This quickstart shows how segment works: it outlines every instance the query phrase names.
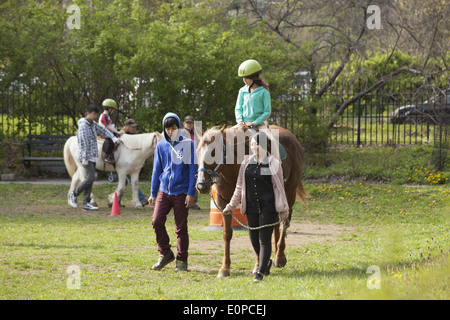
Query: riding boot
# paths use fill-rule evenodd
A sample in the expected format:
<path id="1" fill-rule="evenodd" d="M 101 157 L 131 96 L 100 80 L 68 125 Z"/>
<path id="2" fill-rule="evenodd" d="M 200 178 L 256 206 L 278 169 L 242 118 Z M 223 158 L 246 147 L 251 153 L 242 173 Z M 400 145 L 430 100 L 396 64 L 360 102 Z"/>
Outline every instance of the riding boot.
<path id="1" fill-rule="evenodd" d="M 115 163 L 114 154 L 112 153 L 110 154 L 106 154 L 105 161 L 107 163 L 111 165 L 114 165 Z"/>

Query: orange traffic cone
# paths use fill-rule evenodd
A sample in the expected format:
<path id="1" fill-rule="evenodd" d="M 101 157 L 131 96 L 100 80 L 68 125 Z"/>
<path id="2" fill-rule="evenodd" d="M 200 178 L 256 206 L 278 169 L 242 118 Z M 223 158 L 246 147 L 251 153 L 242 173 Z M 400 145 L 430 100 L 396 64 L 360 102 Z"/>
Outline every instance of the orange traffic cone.
<path id="1" fill-rule="evenodd" d="M 202 230 L 206 231 L 210 231 L 223 230 L 223 223 L 222 214 L 220 210 L 216 205 L 215 201 L 212 198 L 210 201 L 210 225 Z M 236 220 L 237 219 L 246 226 L 247 224 L 247 217 L 241 213 L 240 204 L 233 212 L 234 216 L 232 220 L 232 230 L 247 230 L 239 224 Z M 213 185 L 211 193 L 214 198 L 216 198 L 217 191 Z"/>
<path id="2" fill-rule="evenodd" d="M 120 215 L 120 207 L 116 191 L 114 194 L 114 198 L 111 212 L 110 216 Z"/>

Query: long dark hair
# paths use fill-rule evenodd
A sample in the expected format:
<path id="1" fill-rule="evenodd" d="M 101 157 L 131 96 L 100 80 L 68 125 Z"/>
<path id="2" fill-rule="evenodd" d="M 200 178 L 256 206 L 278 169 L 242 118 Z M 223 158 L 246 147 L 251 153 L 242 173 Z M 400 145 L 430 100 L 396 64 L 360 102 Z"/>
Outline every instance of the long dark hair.
<path id="1" fill-rule="evenodd" d="M 245 78 L 251 79 L 253 81 L 251 85 L 249 87 L 249 93 L 250 91 L 252 86 L 256 84 L 256 85 L 264 87 L 265 89 L 269 91 L 269 85 L 264 79 L 260 73 L 257 73 L 255 74 Z"/>
<path id="2" fill-rule="evenodd" d="M 271 140 L 264 131 L 260 131 L 253 137 L 259 146 L 261 146 L 267 153 L 271 154 L 272 149 Z"/>

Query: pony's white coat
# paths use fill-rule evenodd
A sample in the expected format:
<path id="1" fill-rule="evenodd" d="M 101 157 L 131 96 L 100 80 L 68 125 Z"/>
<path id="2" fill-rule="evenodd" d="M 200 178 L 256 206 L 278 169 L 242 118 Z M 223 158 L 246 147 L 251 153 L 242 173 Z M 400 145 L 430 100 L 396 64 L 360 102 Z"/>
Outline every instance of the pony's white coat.
<path id="1" fill-rule="evenodd" d="M 120 137 L 121 142 L 115 153 L 116 164 L 115 168 L 111 165 L 105 164 L 101 156 L 103 140 L 98 140 L 97 142 L 99 153 L 99 157 L 96 166 L 97 170 L 106 171 L 117 171 L 118 177 L 118 197 L 124 192 L 126 181 L 126 177 L 129 173 L 131 180 L 133 203 L 136 208 L 141 208 L 142 206 L 138 198 L 138 183 L 139 173 L 146 159 L 154 154 L 157 142 L 164 138 L 162 134 L 155 132 L 151 133 L 132 135 L 125 134 Z M 66 142 L 64 148 L 64 159 L 65 165 L 69 174 L 72 178 L 72 180 L 68 195 L 78 186 L 85 177 L 85 170 L 78 158 L 78 147 L 77 136 L 72 136 Z M 114 193 L 108 195 L 108 203 L 112 205 Z M 96 203 L 95 197 L 91 193 L 91 202 Z"/>

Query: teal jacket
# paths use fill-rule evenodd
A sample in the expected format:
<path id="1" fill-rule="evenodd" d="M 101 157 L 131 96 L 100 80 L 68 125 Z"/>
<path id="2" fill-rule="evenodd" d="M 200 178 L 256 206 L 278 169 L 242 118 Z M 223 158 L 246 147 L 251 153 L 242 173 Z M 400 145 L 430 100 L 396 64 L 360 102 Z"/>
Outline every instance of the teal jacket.
<path id="1" fill-rule="evenodd" d="M 269 91 L 263 87 L 259 87 L 255 89 L 249 94 L 248 86 L 243 86 L 239 91 L 235 109 L 236 122 L 244 121 L 242 122 L 253 122 L 256 127 L 266 121 L 271 115 L 271 100 Z"/>

